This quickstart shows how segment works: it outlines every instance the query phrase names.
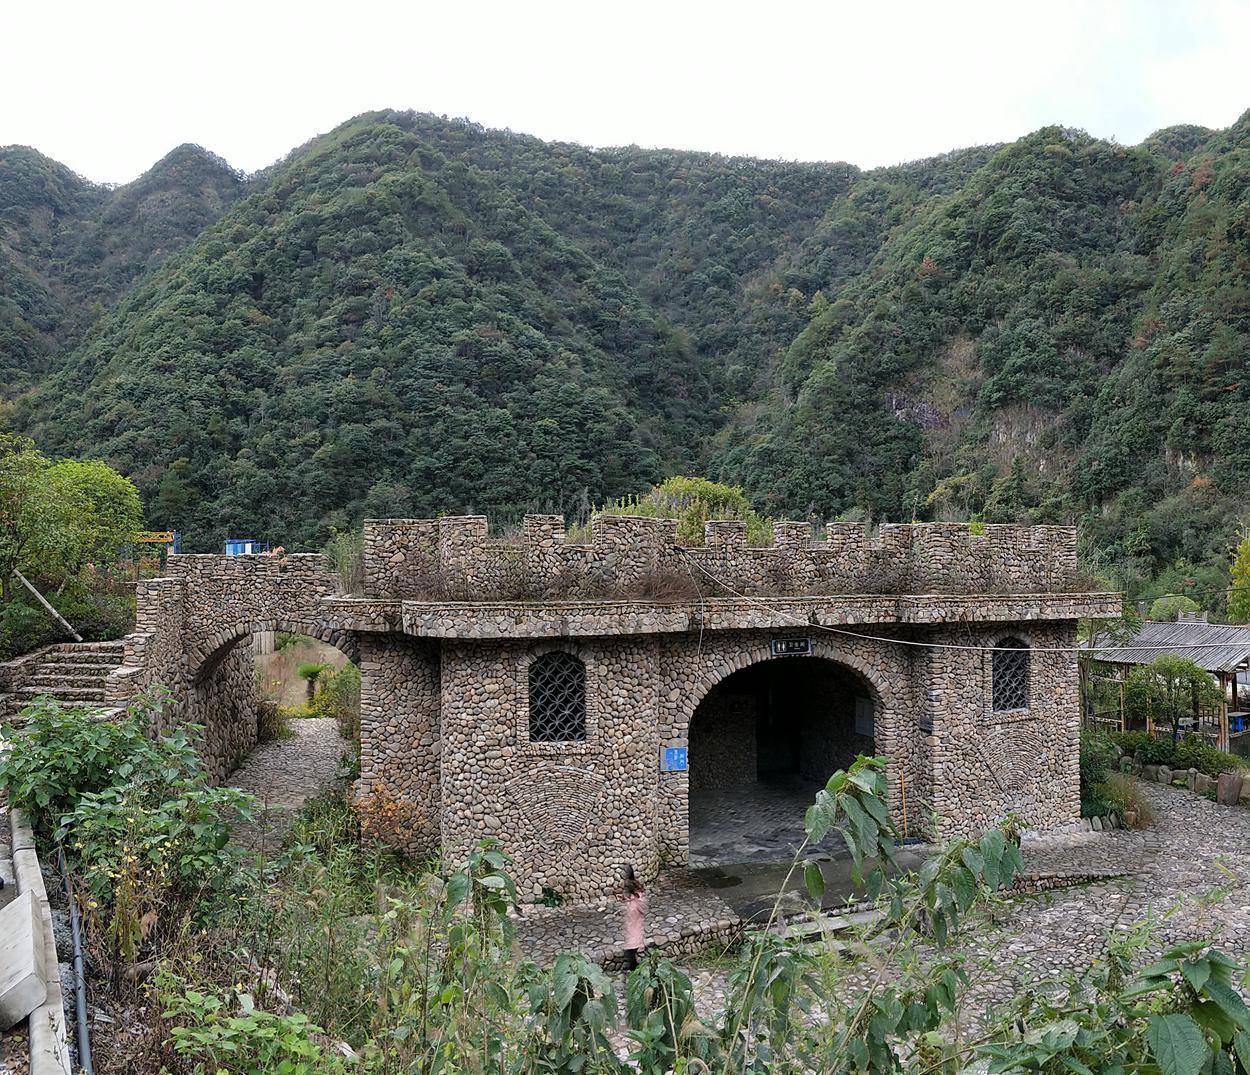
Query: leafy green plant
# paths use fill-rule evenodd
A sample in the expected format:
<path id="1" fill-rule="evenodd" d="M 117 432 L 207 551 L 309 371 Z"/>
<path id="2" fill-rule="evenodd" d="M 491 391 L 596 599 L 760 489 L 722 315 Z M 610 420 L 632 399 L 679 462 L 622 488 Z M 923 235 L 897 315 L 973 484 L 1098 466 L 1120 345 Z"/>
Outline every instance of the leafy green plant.
<path id="1" fill-rule="evenodd" d="M 175 1053 L 189 1063 L 195 1075 L 334 1075 L 347 1070 L 344 1060 L 322 1045 L 322 1030 L 301 1013 L 275 1014 L 257 1008 L 250 994 L 237 990 L 223 996 L 187 988 L 179 991 L 174 983 L 164 982 L 164 1017 L 174 1023 L 170 1032 Z"/>
<path id="2" fill-rule="evenodd" d="M 262 743 L 274 741 L 289 737 L 293 734 L 291 723 L 292 716 L 290 708 L 282 706 L 272 699 L 262 699 L 257 703 L 258 723 L 258 741 Z"/>
<path id="3" fill-rule="evenodd" d="M 17 724 L 4 725 L 3 736 L 16 746 L 0 755 L 0 789 L 11 803 L 28 811 L 38 832 L 49 836 L 63 815 L 74 810 L 85 795 L 97 793 L 144 772 L 182 767 L 194 754 L 186 732 L 152 741 L 146 731 L 160 704 L 157 699 L 145 699 L 133 705 L 126 715 L 111 721 L 98 721 L 82 707 L 66 707 L 50 698 L 40 698 L 20 712 Z"/>
<path id="4" fill-rule="evenodd" d="M 342 531 L 335 529 L 323 551 L 330 561 L 331 565 L 337 573 L 344 594 L 358 594 L 364 592 L 364 549 L 363 530 Z"/>
<path id="5" fill-rule="evenodd" d="M 331 666 L 322 662 L 305 662 L 298 665 L 297 674 L 306 681 L 307 693 L 307 700 L 310 706 L 313 701 L 319 680 L 324 674 L 330 670 Z"/>
<path id="6" fill-rule="evenodd" d="M 1215 748 L 1199 737 L 1191 735 L 1187 735 L 1178 742 L 1175 753 L 1173 767 L 1183 769 L 1193 768 L 1215 778 L 1222 772 L 1239 772 L 1250 768 L 1250 763 L 1244 758 Z"/>
<path id="7" fill-rule="evenodd" d="M 1119 758 L 1120 750 L 1112 739 L 1105 732 L 1082 729 L 1080 734 L 1079 779 L 1082 817 L 1104 816 L 1109 812 L 1108 803 L 1101 793 L 1108 776 L 1113 770 Z"/>
<path id="8" fill-rule="evenodd" d="M 357 667 L 349 662 L 340 669 L 323 672 L 319 680 L 320 688 L 310 703 L 311 714 L 320 717 L 331 717 L 335 720 L 341 735 L 345 738 L 354 741 L 359 741 L 360 701 L 360 673 Z"/>
<path id="9" fill-rule="evenodd" d="M 621 515 L 677 519 L 678 540 L 688 545 L 702 545 L 704 540 L 704 523 L 713 520 L 739 520 L 746 524 L 749 542 L 755 545 L 770 545 L 773 539 L 771 522 L 756 511 L 741 488 L 698 477 L 674 476 L 655 486 L 648 493 L 611 501 L 596 510 L 595 515 Z"/>
<path id="10" fill-rule="evenodd" d="M 1250 762 L 1241 756 L 1218 750 L 1196 735 L 1188 734 L 1174 742 L 1171 738 L 1162 739 L 1144 732 L 1112 732 L 1109 737 L 1127 754 L 1132 754 L 1140 764 L 1164 765 L 1174 769 L 1195 768 L 1209 776 L 1215 777 L 1224 772 L 1241 772 L 1250 769 Z"/>
<path id="11" fill-rule="evenodd" d="M 251 797 L 235 789 L 210 786 L 194 741 L 200 729 L 188 725 L 154 738 L 146 732 L 156 715 L 153 702 L 140 702 L 114 721 L 100 721 L 87 711 L 42 700 L 22 712 L 22 725 L 5 731 L 14 746 L 0 758 L 0 789 L 29 810 L 41 839 L 64 845 L 76 877 L 89 898 L 87 920 L 93 934 L 105 941 L 114 962 L 133 963 L 145 941 L 155 944 L 195 915 L 201 901 L 230 885 L 238 868 L 238 852 L 227 847 L 231 822 L 237 817 L 247 818 Z"/>
<path id="12" fill-rule="evenodd" d="M 180 984 L 166 1002 L 180 1056 L 208 1071 L 338 1071 L 309 1018 L 354 1045 L 362 1071 L 506 1072 L 510 1075 L 751 1074 L 813 1071 L 865 1075 L 910 1071 L 946 1075 L 967 1071 L 1198 1073 L 1245 1070 L 1250 1022 L 1237 991 L 1240 968 L 1202 941 L 1176 947 L 1138 970 L 1140 953 L 1157 950 L 1148 924 L 1129 937 L 1113 939 L 1108 958 L 1047 988 L 1025 990 L 969 1026 L 962 1011 L 970 978 L 961 942 L 1013 883 L 1021 867 L 1018 829 L 1010 817 L 978 839 L 955 840 L 929 857 L 918 870 L 887 873 L 895 840 L 884 805 L 883 762 L 861 759 L 829 780 L 804 818 L 808 843 L 839 831 L 876 912 L 836 945 L 810 946 L 777 927 L 750 933 L 732 957 L 723 1012 L 702 1014 L 689 976 L 669 961 L 649 953 L 626 981 L 623 1011 L 607 976 L 580 954 L 562 954 L 548 970 L 514 960 L 508 911 L 515 897 L 505 855 L 491 842 L 475 848 L 460 867 L 404 880 L 376 875 L 376 893 L 336 868 L 351 830 L 330 799 L 308 811 L 297 841 L 278 864 L 264 899 L 248 916 L 246 949 L 267 972 L 257 978 L 256 965 L 230 971 L 226 981 L 257 980 L 252 990 Z M 272 980 L 284 983 L 303 1015 L 260 1013 Z M 811 897 L 821 900 L 824 889 L 800 848 L 791 871 L 804 870 Z M 362 925 L 358 911 L 376 897 L 376 912 Z M 228 944 L 236 953 L 241 939 L 236 927 Z"/>
<path id="13" fill-rule="evenodd" d="M 1124 693 L 1126 709 L 1133 719 L 1144 722 L 1149 718 L 1158 726 L 1169 728 L 1174 741 L 1181 740 L 1181 720 L 1198 714 L 1203 707 L 1220 706 L 1224 698 L 1213 677 L 1191 660 L 1171 654 L 1162 654 L 1149 664 L 1134 666 L 1125 680 Z"/>
<path id="14" fill-rule="evenodd" d="M 188 915 L 194 916 L 201 903 L 229 885 L 245 852 L 228 844 L 231 825 L 236 817 L 249 818 L 253 798 L 238 789 L 206 786 L 201 772 L 174 769 L 156 773 L 133 772 L 127 781 L 83 796 L 76 809 L 63 817 L 57 837 L 69 848 L 77 871 L 91 897 L 89 921 L 103 933 L 115 958 L 129 964 L 135 961 L 145 940 L 152 943 L 181 926 Z"/>
<path id="15" fill-rule="evenodd" d="M 703 1024 L 700 1019 L 690 978 L 670 961 L 648 953 L 626 981 L 625 1006 L 630 1038 L 635 1045 L 631 1058 L 641 1075 L 662 1075 L 678 1069 L 679 1061 L 687 1066 L 693 1061 L 706 1063 L 720 1051 L 714 1029 Z"/>
<path id="16" fill-rule="evenodd" d="M 583 954 L 566 954 L 558 956 L 549 974 L 533 973 L 525 989 L 529 1013 L 526 1052 L 535 1070 L 570 1075 L 577 1073 L 624 1073 L 626 1069 L 615 1053 L 609 1033 L 617 1027 L 617 1000 L 613 984 L 601 967 L 588 961 Z"/>

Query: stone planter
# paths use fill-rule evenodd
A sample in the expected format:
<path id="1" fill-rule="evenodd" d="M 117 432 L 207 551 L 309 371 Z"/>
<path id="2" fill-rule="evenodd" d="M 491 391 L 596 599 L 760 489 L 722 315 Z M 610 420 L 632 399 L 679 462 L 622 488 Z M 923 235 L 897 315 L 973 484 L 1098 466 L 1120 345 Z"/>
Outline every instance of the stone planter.
<path id="1" fill-rule="evenodd" d="M 1147 781 L 1176 786 L 1173 781 L 1181 782 L 1195 793 L 1207 795 L 1214 791 L 1217 802 L 1224 805 L 1250 804 L 1250 774 L 1236 773 L 1222 773 L 1217 778 L 1213 778 L 1193 768 L 1186 770 L 1172 770 L 1162 765 L 1146 764 L 1139 768 L 1140 777 Z M 1126 824 L 1133 824 L 1126 819 Z"/>
<path id="2" fill-rule="evenodd" d="M 1220 773 L 1217 782 L 1217 801 L 1224 805 L 1237 805 L 1240 800 L 1245 780 L 1241 774 L 1227 773 Z"/>

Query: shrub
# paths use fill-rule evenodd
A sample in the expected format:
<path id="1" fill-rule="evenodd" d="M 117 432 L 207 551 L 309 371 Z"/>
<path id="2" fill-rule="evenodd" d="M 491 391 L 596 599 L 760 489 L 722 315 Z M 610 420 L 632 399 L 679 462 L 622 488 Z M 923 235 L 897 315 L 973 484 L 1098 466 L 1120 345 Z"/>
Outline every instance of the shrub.
<path id="1" fill-rule="evenodd" d="M 176 1022 L 170 1034 L 176 1054 L 193 1063 L 193 1071 L 207 1075 L 226 1072 L 280 1073 L 284 1075 L 332 1075 L 346 1070 L 344 1061 L 321 1045 L 322 1030 L 301 1013 L 279 1015 L 257 1009 L 250 995 L 238 990 L 223 996 L 187 988 L 177 991 L 172 983 L 166 983 L 164 1017 Z"/>
<path id="2" fill-rule="evenodd" d="M 359 741 L 360 725 L 360 672 L 354 664 L 348 663 L 342 668 L 321 677 L 321 688 L 310 704 L 311 715 L 334 718 L 343 737 L 355 741 Z"/>
<path id="3" fill-rule="evenodd" d="M 315 696 L 317 685 L 320 678 L 332 668 L 329 664 L 322 662 L 306 662 L 299 665 L 297 671 L 298 676 L 306 681 L 307 689 L 307 698 L 310 704 Z"/>
<path id="4" fill-rule="evenodd" d="M 80 881 L 90 894 L 88 924 L 105 938 L 112 955 L 133 963 L 143 938 L 153 938 L 181 922 L 200 896 L 223 887 L 234 875 L 234 854 L 226 850 L 231 819 L 239 812 L 246 816 L 251 797 L 235 789 L 210 787 L 193 739 L 199 730 L 190 725 L 153 739 L 146 734 L 153 716 L 151 704 L 141 703 L 114 721 L 98 721 L 87 711 L 42 700 L 23 711 L 24 725 L 4 731 L 14 746 L 0 758 L 0 787 L 13 803 L 28 810 L 41 837 L 54 836 L 64 844 Z"/>
<path id="5" fill-rule="evenodd" d="M 291 708 L 282 706 L 272 699 L 263 699 L 258 704 L 258 742 L 263 743 L 290 737 L 293 733 L 291 726 L 292 713 Z"/>
<path id="6" fill-rule="evenodd" d="M 85 709 L 63 706 L 49 698 L 41 698 L 21 711 L 18 725 L 5 725 L 2 735 L 16 746 L 0 757 L 0 791 L 7 795 L 10 803 L 27 811 L 38 832 L 47 836 L 63 815 L 74 810 L 84 796 L 95 793 L 148 771 L 168 766 L 181 767 L 194 753 L 183 734 L 153 741 L 146 733 L 156 704 L 142 701 L 117 721 L 97 721 Z"/>
<path id="7" fill-rule="evenodd" d="M 1110 773 L 1097 790 L 1096 798 L 1108 806 L 1108 813 L 1113 813 L 1124 821 L 1131 814 L 1134 818 L 1132 827 L 1139 829 L 1149 827 L 1155 820 L 1152 808 L 1135 781 L 1120 773 Z"/>
<path id="8" fill-rule="evenodd" d="M 1214 778 L 1222 772 L 1240 772 L 1248 768 L 1247 760 L 1211 746 L 1199 737 L 1187 734 L 1176 746 L 1174 768 L 1186 769 L 1193 768 Z"/>
<path id="9" fill-rule="evenodd" d="M 1097 793 L 1117 762 L 1118 749 L 1109 736 L 1099 731 L 1081 730 L 1079 763 L 1080 789 L 1083 816 L 1094 816 L 1107 811 L 1100 809 L 1104 804 Z"/>
<path id="10" fill-rule="evenodd" d="M 206 786 L 198 766 L 135 774 L 131 779 L 82 797 L 76 809 L 64 817 L 58 835 L 74 857 L 96 913 L 88 918 L 99 926 L 115 958 L 134 963 L 142 942 L 172 932 L 201 902 L 228 886 L 245 851 L 228 845 L 231 823 L 235 816 L 250 817 L 251 796 L 235 788 Z"/>
<path id="11" fill-rule="evenodd" d="M 364 592 L 364 546 L 362 530 L 348 531 L 332 530 L 332 537 L 323 550 L 339 577 L 340 584 L 345 594 L 358 594 Z"/>
<path id="12" fill-rule="evenodd" d="M 1199 611 L 1200 607 L 1195 601 L 1188 597 L 1180 595 L 1170 595 L 1158 598 L 1151 604 L 1148 615 L 1149 619 L 1155 621 L 1176 621 L 1181 613 L 1194 613 Z"/>
<path id="13" fill-rule="evenodd" d="M 711 481 L 705 478 L 675 476 L 654 487 L 645 494 L 612 501 L 596 511 L 594 515 L 621 515 L 677 519 L 679 541 L 689 545 L 703 545 L 705 535 L 704 524 L 712 520 L 740 520 L 746 524 L 749 541 L 755 545 L 770 545 L 773 540 L 771 521 L 759 515 L 741 488 Z"/>
<path id="14" fill-rule="evenodd" d="M 1175 743 L 1169 738 L 1156 738 L 1143 731 L 1112 733 L 1110 737 L 1126 754 L 1132 754 L 1140 764 L 1164 765 L 1176 769 L 1195 768 L 1213 778 L 1223 772 L 1240 772 L 1250 769 L 1250 761 L 1237 755 L 1219 750 L 1191 733 Z"/>

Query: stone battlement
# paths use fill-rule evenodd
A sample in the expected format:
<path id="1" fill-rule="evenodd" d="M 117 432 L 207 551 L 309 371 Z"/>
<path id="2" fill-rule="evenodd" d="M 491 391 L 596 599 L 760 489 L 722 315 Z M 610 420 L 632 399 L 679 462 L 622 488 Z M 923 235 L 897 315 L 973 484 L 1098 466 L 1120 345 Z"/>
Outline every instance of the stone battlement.
<path id="1" fill-rule="evenodd" d="M 365 593 L 369 596 L 481 601 L 594 597 L 684 599 L 699 596 L 833 594 L 976 593 L 1060 593 L 1083 589 L 1077 566 L 1075 527 L 988 525 L 978 534 L 965 524 L 886 524 L 874 529 L 862 523 L 831 523 L 817 540 L 809 522 L 775 522 L 772 546 L 749 547 L 745 523 L 733 521 L 708 522 L 703 546 L 685 547 L 678 544 L 676 520 L 619 516 L 594 519 L 590 543 L 568 543 L 562 516 L 529 514 L 515 537 L 491 538 L 483 515 L 421 520 L 367 520 L 364 526 Z"/>

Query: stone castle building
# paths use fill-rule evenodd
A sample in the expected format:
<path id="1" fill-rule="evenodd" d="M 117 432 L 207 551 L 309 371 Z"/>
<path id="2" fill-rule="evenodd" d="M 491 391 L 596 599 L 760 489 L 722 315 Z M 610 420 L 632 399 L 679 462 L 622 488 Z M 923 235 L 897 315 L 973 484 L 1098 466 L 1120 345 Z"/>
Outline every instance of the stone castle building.
<path id="1" fill-rule="evenodd" d="M 492 539 L 483 517 L 369 521 L 364 528 L 364 593 L 345 594 L 321 556 L 256 557 L 170 556 L 166 577 L 138 583 L 138 624 L 110 686 L 111 702 L 158 683 L 171 693 L 171 715 L 205 724 L 205 749 L 216 774 L 223 777 L 256 740 L 255 691 L 247 638 L 256 631 L 293 630 L 337 645 L 359 663 L 362 679 L 360 799 L 398 817 L 397 838 L 410 852 L 461 856 L 483 836 L 496 836 L 514 858 L 522 895 L 534 899 L 547 888 L 574 900 L 603 894 L 629 862 L 645 877 L 689 860 L 691 802 L 781 781 L 813 787 L 862 752 L 885 757 L 891 811 L 901 829 L 943 837 L 980 830 L 1012 810 L 1039 829 L 1075 820 L 1079 814 L 1077 619 L 1119 615 L 1119 595 L 1082 592 L 1072 528 L 929 524 L 889 525 L 832 524 L 818 541 L 807 524 L 777 523 L 772 546 L 749 548 L 743 523 L 709 522 L 703 546 L 681 547 L 673 521 L 626 517 L 598 518 L 588 543 L 569 543 L 560 517 L 528 516 L 514 540 Z"/>

